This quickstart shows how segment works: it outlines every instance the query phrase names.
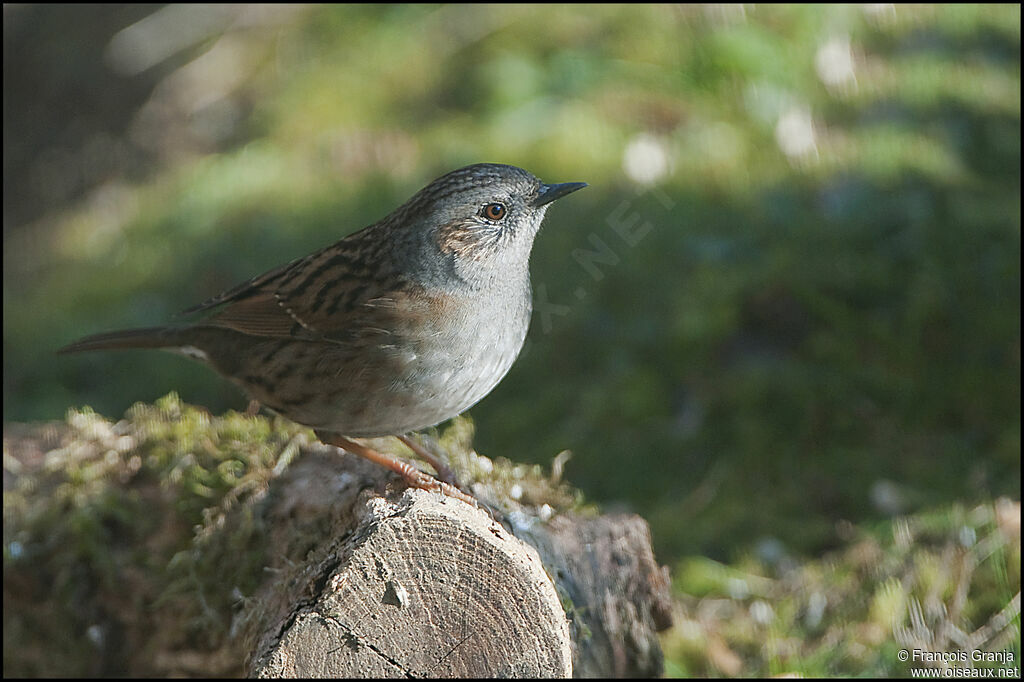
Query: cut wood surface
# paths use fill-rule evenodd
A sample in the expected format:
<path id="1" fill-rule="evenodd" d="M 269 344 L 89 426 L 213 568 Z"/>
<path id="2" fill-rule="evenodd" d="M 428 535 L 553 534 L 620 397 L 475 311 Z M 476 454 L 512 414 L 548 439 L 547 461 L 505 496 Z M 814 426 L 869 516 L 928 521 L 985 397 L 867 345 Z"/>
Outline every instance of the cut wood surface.
<path id="1" fill-rule="evenodd" d="M 433 492 L 410 490 L 369 462 L 311 441 L 302 431 L 261 437 L 260 449 L 277 442 L 247 477 L 232 471 L 239 484 L 202 511 L 202 524 L 190 528 L 179 515 L 194 500 L 175 497 L 174 488 L 154 481 L 146 469 L 161 455 L 176 472 L 187 462 L 219 461 L 224 448 L 245 449 L 239 442 L 226 443 L 223 433 L 190 441 L 182 453 L 166 454 L 167 442 L 156 442 L 130 419 L 113 424 L 93 415 L 70 425 L 5 427 L 5 544 L 34 559 L 31 565 L 5 559 L 4 673 L 296 677 L 537 677 L 648 676 L 661 674 L 663 661 L 655 632 L 669 626 L 668 572 L 654 561 L 647 524 L 635 515 L 606 515 L 571 509 L 566 487 L 539 476 L 540 469 L 482 458 L 457 438 L 446 443 L 460 472 L 469 471 L 474 494 L 493 505 L 491 512 Z M 82 509 L 60 502 L 81 464 L 104 483 L 93 491 L 98 500 L 135 500 L 140 511 L 119 515 L 120 532 L 98 534 L 107 545 L 74 554 L 73 604 L 65 595 L 68 554 L 79 547 L 32 526 L 52 499 L 51 515 L 69 514 L 71 528 L 81 523 Z M 46 655 L 47 641 L 70 640 L 60 662 Z M 86 501 L 89 517 L 103 516 L 100 504 Z M 86 488 L 74 489 L 78 505 Z"/>
<path id="2" fill-rule="evenodd" d="M 568 620 L 537 553 L 480 510 L 458 501 L 420 490 L 407 490 L 393 503 L 375 495 L 364 496 L 360 521 L 314 569 L 297 568 L 311 592 L 306 598 L 282 600 L 282 611 L 267 619 L 251 672 L 254 676 L 295 677 L 383 676 L 388 677 L 570 677 L 572 656 Z"/>

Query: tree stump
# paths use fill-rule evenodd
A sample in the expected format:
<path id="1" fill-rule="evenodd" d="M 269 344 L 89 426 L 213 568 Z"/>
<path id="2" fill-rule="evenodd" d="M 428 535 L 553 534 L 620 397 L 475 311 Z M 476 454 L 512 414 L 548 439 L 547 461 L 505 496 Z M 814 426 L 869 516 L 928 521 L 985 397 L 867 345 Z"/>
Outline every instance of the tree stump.
<path id="1" fill-rule="evenodd" d="M 249 673 L 259 677 L 570 677 L 571 653 L 568 622 L 557 594 L 536 552 L 513 536 L 485 512 L 457 500 L 420 490 L 405 490 L 394 502 L 375 494 L 361 495 L 356 528 L 346 529 L 328 553 L 313 566 L 301 566 L 267 587 L 267 599 L 277 601 L 278 608 L 259 623 L 262 631 Z M 270 595 L 283 589 L 287 596 L 280 600 Z M 287 588 L 300 586 L 302 595 L 298 597 Z"/>
<path id="2" fill-rule="evenodd" d="M 540 468 L 492 461 L 473 453 L 466 438 L 447 439 L 457 472 L 470 471 L 476 496 L 495 505 L 498 522 L 487 511 L 436 493 L 407 489 L 377 466 L 315 442 L 301 429 L 262 438 L 259 447 L 278 451 L 247 462 L 251 477 L 233 475 L 244 483 L 213 500 L 192 530 L 179 516 L 190 504 L 145 473 L 160 452 L 171 469 L 210 457 L 209 471 L 226 469 L 221 454 L 242 448 L 223 434 L 237 432 L 241 417 L 205 418 L 211 432 L 168 456 L 169 444 L 144 433 L 152 425 L 137 414 L 115 425 L 92 416 L 89 425 L 5 428 L 5 547 L 17 546 L 12 561 L 5 552 L 4 673 L 13 674 L 244 675 L 262 677 L 531 677 L 649 676 L 661 674 L 662 660 L 656 632 L 669 626 L 668 572 L 655 562 L 645 521 L 632 515 L 603 516 L 569 508 L 567 488 L 539 475 Z M 131 527 L 106 540 L 101 567 L 70 560 L 81 574 L 70 601 L 53 577 L 67 574 L 67 541 L 53 543 L 54 530 L 31 525 L 64 511 L 23 512 L 33 504 L 41 511 L 79 474 L 70 459 L 105 482 L 94 493 L 107 504 L 111 495 L 137 500 L 149 523 L 160 529 L 159 542 L 149 526 L 130 542 Z M 57 634 L 73 641 L 59 665 L 44 654 Z M 148 556 L 124 549 L 141 541 L 150 548 Z M 103 517 L 97 502 L 86 516 Z M 59 466 L 40 466 L 66 456 Z"/>

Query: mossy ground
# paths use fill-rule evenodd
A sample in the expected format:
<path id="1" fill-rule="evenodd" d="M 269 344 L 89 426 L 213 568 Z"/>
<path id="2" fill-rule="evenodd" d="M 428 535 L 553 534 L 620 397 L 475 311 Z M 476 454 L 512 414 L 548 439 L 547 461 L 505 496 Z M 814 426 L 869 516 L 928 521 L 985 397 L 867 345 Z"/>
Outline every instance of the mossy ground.
<path id="1" fill-rule="evenodd" d="M 265 579 L 272 544 L 264 511 L 274 481 L 315 439 L 310 430 L 280 418 L 231 412 L 215 417 L 171 394 L 151 405 L 137 404 L 116 424 L 88 409 L 70 410 L 64 423 L 33 430 L 29 441 L 8 452 L 5 440 L 4 551 L 4 662 L 5 674 L 70 676 L 96 674 L 240 673 L 245 651 L 232 656 L 233 637 L 248 614 L 246 603 Z M 512 505 L 540 515 L 581 508 L 580 495 L 537 465 L 520 465 L 501 459 L 493 461 L 472 451 L 472 422 L 456 419 L 436 440 L 466 483 L 473 484 L 493 505 Z M 315 545 L 318 538 L 292 538 L 286 551 Z M 55 658 L 50 645 L 60 641 L 66 654 Z M 164 660 L 168 668 L 132 668 Z M 392 449 L 405 449 L 396 441 L 390 442 Z"/>
<path id="2" fill-rule="evenodd" d="M 866 528 L 848 526 L 841 531 L 847 539 L 843 547 L 820 558 L 805 561 L 766 549 L 760 557 L 751 555 L 728 566 L 702 557 L 685 558 L 675 566 L 674 582 L 679 598 L 677 623 L 663 638 L 669 676 L 692 677 L 710 676 L 751 677 L 793 674 L 809 677 L 831 676 L 910 677 L 912 668 L 949 668 L 936 660 L 917 662 L 900 659 L 900 650 L 966 656 L 969 661 L 952 664 L 968 677 L 971 668 L 1019 671 L 1021 650 L 1020 621 L 1020 502 L 1004 498 L 968 508 L 958 505 L 898 518 Z M 988 653 L 1004 657 L 991 661 Z"/>
<path id="3" fill-rule="evenodd" d="M 314 438 L 309 430 L 283 419 L 229 412 L 219 417 L 185 404 L 172 394 L 151 405 L 137 404 L 116 424 L 87 409 L 70 411 L 65 421 L 37 432 L 39 447 L 5 454 L 4 537 L 4 668 L 9 675 L 160 674 L 239 674 L 244 651 L 231 655 L 232 637 L 247 616 L 246 603 L 264 579 L 268 541 L 262 506 L 274 481 Z M 790 556 L 779 546 L 766 546 L 728 565 L 695 555 L 678 561 L 672 571 L 678 602 L 675 626 L 663 635 L 668 676 L 759 676 L 773 674 L 907 676 L 910 665 L 898 659 L 899 649 L 1008 651 L 1020 661 L 1020 504 L 1004 498 L 968 508 L 956 505 L 867 527 L 844 526 L 844 546 L 816 560 Z M 504 490 L 506 504 L 526 504 L 539 514 L 583 507 L 580 495 L 539 466 L 489 460 L 472 450 L 472 424 L 463 418 L 438 434 L 437 441 L 467 480 L 484 485 L 489 496 Z M 132 668 L 139 661 L 162 661 L 167 668 Z M 66 655 L 54 657 L 51 644 L 59 641 Z"/>
<path id="4" fill-rule="evenodd" d="M 15 459 L 5 450 L 5 488 L 8 475 L 12 484 L 4 494 L 4 673 L 18 675 L 131 674 L 124 651 L 152 651 L 131 658 L 153 658 L 156 651 L 216 651 L 226 638 L 241 601 L 262 579 L 264 529 L 255 508 L 266 494 L 269 482 L 311 433 L 287 421 L 253 418 L 232 411 L 217 418 L 170 395 L 151 406 L 137 404 L 116 424 L 87 409 L 69 411 L 65 424 L 49 428 L 58 440 L 54 448 L 29 459 Z M 65 655 L 54 656 L 51 645 L 60 641 Z M 125 623 L 126 616 L 140 621 Z"/>

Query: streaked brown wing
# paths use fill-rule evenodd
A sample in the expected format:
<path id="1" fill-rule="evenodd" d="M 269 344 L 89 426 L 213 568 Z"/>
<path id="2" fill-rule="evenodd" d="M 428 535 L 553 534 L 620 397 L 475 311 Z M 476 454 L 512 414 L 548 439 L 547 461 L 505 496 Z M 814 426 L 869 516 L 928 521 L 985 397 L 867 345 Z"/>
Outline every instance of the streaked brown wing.
<path id="1" fill-rule="evenodd" d="M 226 305 L 205 323 L 228 328 L 251 335 L 282 338 L 313 338 L 320 335 L 306 328 L 281 305 L 272 292 L 265 291 Z"/>
<path id="2" fill-rule="evenodd" d="M 390 296 L 401 285 L 390 268 L 386 266 L 377 249 L 367 250 L 368 243 L 358 233 L 329 247 L 274 271 L 269 272 L 204 304 L 196 310 L 208 309 L 220 305 L 224 307 L 206 322 L 252 335 L 285 338 L 344 340 L 361 332 L 359 328 L 373 323 L 376 308 L 369 302 Z"/>

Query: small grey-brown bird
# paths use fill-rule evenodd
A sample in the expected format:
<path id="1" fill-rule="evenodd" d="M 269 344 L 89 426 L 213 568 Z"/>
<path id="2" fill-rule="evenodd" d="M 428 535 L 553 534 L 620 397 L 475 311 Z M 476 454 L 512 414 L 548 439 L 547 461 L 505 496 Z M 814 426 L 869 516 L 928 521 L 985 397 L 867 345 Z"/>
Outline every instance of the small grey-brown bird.
<path id="1" fill-rule="evenodd" d="M 487 163 L 468 166 L 437 178 L 391 214 L 323 249 L 254 278 L 185 311 L 209 316 L 190 325 L 124 330 L 86 337 L 60 349 L 60 353 L 131 348 L 158 348 L 180 352 L 209 364 L 267 407 L 299 423 L 313 427 L 320 439 L 386 466 L 417 487 L 437 490 L 473 502 L 456 488 L 448 466 L 406 435 L 459 415 L 487 395 L 507 373 L 524 344 L 532 308 L 528 261 L 534 240 L 549 204 L 587 183 L 544 184 L 527 171 L 513 166 Z M 403 461 L 350 439 L 395 435 L 432 464 L 442 481 L 436 480 Z"/>

